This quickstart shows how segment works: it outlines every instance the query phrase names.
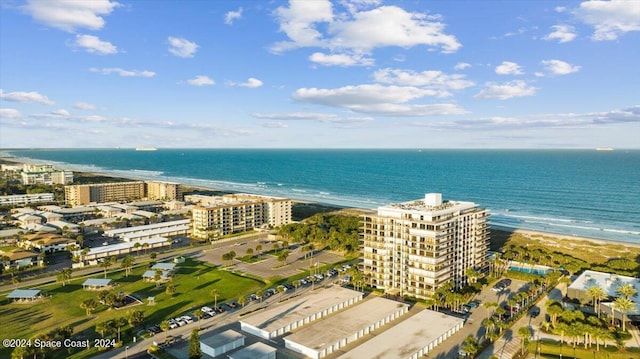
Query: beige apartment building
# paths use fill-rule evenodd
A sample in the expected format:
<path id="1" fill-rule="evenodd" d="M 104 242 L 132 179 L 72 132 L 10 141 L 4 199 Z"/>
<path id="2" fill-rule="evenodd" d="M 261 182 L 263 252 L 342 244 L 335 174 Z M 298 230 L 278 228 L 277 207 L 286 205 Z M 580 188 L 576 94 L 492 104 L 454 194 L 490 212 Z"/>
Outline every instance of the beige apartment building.
<path id="1" fill-rule="evenodd" d="M 246 231 L 266 226 L 275 227 L 291 223 L 291 200 L 287 199 L 245 194 L 235 194 L 222 196 L 185 196 L 185 200 L 200 204 L 192 209 L 193 229 L 193 235 L 202 238 L 207 238 L 214 230 L 220 235 Z"/>
<path id="2" fill-rule="evenodd" d="M 146 181 L 147 198 L 153 200 L 182 200 L 182 187 L 179 183 L 167 182 L 160 182 Z"/>
<path id="3" fill-rule="evenodd" d="M 74 185 L 65 186 L 65 198 L 66 204 L 72 206 L 85 205 L 91 203 L 100 203 L 114 201 L 129 201 L 139 199 L 145 197 L 145 183 L 141 181 L 133 182 L 115 182 L 94 184 Z"/>
<path id="4" fill-rule="evenodd" d="M 471 202 L 443 201 L 440 193 L 429 193 L 422 199 L 379 207 L 377 212 L 363 215 L 362 225 L 363 261 L 363 270 L 367 283 L 388 293 L 425 299 L 431 297 L 436 290 L 445 283 L 452 281 L 457 288 L 467 283 L 465 272 L 468 268 L 480 270 L 487 266 L 487 251 L 489 243 L 488 211 Z"/>

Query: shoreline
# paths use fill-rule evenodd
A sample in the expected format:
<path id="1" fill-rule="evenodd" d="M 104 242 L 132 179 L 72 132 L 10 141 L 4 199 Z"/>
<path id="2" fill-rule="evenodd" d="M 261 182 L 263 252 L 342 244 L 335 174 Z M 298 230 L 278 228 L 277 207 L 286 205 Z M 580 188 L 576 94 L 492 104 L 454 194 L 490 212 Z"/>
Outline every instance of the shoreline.
<path id="1" fill-rule="evenodd" d="M 491 232 L 501 232 L 515 234 L 519 234 L 533 241 L 551 241 L 560 242 L 564 241 L 579 242 L 586 242 L 596 245 L 615 245 L 636 248 L 640 248 L 640 243 L 611 239 L 584 236 L 551 232 L 545 231 L 521 228 L 508 227 L 501 225 L 490 225 L 489 225 Z M 310 211 L 305 208 L 304 212 L 321 213 L 340 211 L 352 212 L 350 214 L 359 214 L 372 211 L 372 209 L 338 205 L 310 200 L 298 199 L 286 197 L 291 199 L 292 203 L 297 206 L 310 208 Z M 122 175 L 96 171 L 80 171 L 71 169 L 81 177 L 95 177 L 112 178 L 116 181 L 164 181 L 161 179 L 153 179 Z M 197 185 L 188 184 L 177 182 L 183 186 L 183 192 L 191 193 L 194 192 L 202 192 L 206 194 L 218 195 L 240 193 L 256 194 L 251 192 L 247 192 Z M 0 161 L 18 164 L 25 163 L 28 158 L 8 157 L 0 157 Z M 557 246 L 557 243 L 548 243 L 548 244 Z"/>

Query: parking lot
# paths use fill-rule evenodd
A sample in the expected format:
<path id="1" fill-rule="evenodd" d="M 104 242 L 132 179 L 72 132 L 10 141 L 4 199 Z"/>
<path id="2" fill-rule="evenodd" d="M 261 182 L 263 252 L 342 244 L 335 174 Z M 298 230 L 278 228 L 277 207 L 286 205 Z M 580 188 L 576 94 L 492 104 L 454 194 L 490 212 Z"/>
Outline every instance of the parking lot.
<path id="1" fill-rule="evenodd" d="M 244 238 L 224 243 L 214 244 L 213 248 L 205 249 L 195 258 L 217 265 L 225 266 L 229 265 L 228 269 L 233 271 L 240 272 L 263 278 L 270 278 L 275 276 L 286 277 L 299 274 L 304 270 L 308 270 L 314 266 L 321 266 L 325 264 L 340 262 L 345 257 L 325 251 L 315 251 L 314 255 L 305 259 L 305 255 L 300 245 L 292 245 L 287 249 L 290 253 L 285 263 L 278 261 L 277 255 L 263 253 L 274 249 L 274 244 L 283 245 L 278 241 L 269 241 L 266 235 L 260 236 L 256 236 L 249 238 Z M 231 251 L 236 252 L 236 258 L 245 256 L 250 247 L 253 251 L 253 255 L 258 255 L 260 260 L 253 263 L 244 262 L 238 259 L 234 259 L 231 263 L 222 259 L 222 255 Z M 262 251 L 257 251 L 256 249 L 258 245 L 262 245 Z"/>

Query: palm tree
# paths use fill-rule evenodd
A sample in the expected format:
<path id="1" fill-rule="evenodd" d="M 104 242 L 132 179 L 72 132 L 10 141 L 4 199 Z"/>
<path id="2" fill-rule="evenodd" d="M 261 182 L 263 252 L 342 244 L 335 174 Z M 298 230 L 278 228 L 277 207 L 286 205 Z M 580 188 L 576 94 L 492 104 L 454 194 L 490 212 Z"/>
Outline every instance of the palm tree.
<path id="1" fill-rule="evenodd" d="M 470 335 L 465 338 L 465 339 L 461 347 L 464 352 L 468 353 L 472 357 L 474 357 L 477 352 L 478 352 L 479 348 L 478 342 L 474 336 Z"/>
<path id="2" fill-rule="evenodd" d="M 531 331 L 529 327 L 525 326 L 518 328 L 518 336 L 520 336 L 522 340 L 521 351 L 522 354 L 524 354 L 524 350 L 526 345 L 526 343 L 531 336 Z"/>
<path id="3" fill-rule="evenodd" d="M 119 318 L 114 319 L 114 325 L 117 329 L 117 334 L 118 342 L 120 342 L 120 332 L 122 327 L 128 324 L 127 318 L 123 317 L 119 317 Z"/>
<path id="4" fill-rule="evenodd" d="M 200 309 L 198 309 L 194 311 L 194 315 L 198 320 L 198 329 L 202 328 L 201 327 L 200 322 L 202 320 L 203 316 L 203 311 Z"/>
<path id="5" fill-rule="evenodd" d="M 84 309 L 86 310 L 86 315 L 89 316 L 92 312 L 92 311 L 96 309 L 97 306 L 97 302 L 92 298 L 90 298 L 83 301 L 80 306 Z"/>
<path id="6" fill-rule="evenodd" d="M 635 303 L 629 299 L 625 297 L 618 297 L 613 304 L 613 307 L 621 312 L 622 312 L 622 330 L 625 331 L 625 324 L 627 317 L 627 312 L 631 310 L 635 309 Z M 615 318 L 615 313 L 614 316 Z"/>
<path id="7" fill-rule="evenodd" d="M 626 284 L 622 286 L 621 286 L 616 289 L 616 293 L 623 296 L 627 299 L 637 294 L 637 290 L 635 288 L 632 284 Z"/>
<path id="8" fill-rule="evenodd" d="M 220 294 L 219 290 L 214 288 L 215 289 L 212 289 L 210 293 L 214 298 L 214 307 L 217 308 L 217 301 L 218 297 Z"/>
<path id="9" fill-rule="evenodd" d="M 167 320 L 163 320 L 160 325 L 160 329 L 165 333 L 165 343 L 167 340 L 167 333 L 170 329 L 170 324 Z"/>
<path id="10" fill-rule="evenodd" d="M 594 310 L 597 314 L 598 318 L 600 317 L 600 310 L 599 305 L 600 301 L 607 298 L 608 297 L 604 289 L 597 285 L 593 285 L 587 289 L 587 294 L 591 297 L 593 298 L 593 304 Z"/>
<path id="11" fill-rule="evenodd" d="M 243 308 L 245 306 L 246 302 L 247 301 L 245 296 L 240 296 L 237 301 L 239 305 L 240 304 Z"/>
<path id="12" fill-rule="evenodd" d="M 127 276 L 128 277 L 134 264 L 135 260 L 131 255 L 128 255 L 124 257 L 121 262 L 121 267 L 125 269 L 125 276 Z"/>
<path id="13" fill-rule="evenodd" d="M 105 258 L 100 265 L 100 266 L 104 268 L 104 278 L 106 278 L 107 273 L 107 269 L 115 262 L 115 258 L 111 257 L 107 257 L 109 258 Z"/>
<path id="14" fill-rule="evenodd" d="M 496 302 L 484 302 L 483 305 L 483 307 L 487 309 L 489 315 L 493 314 L 494 310 L 494 308 L 498 307 L 498 303 Z"/>
<path id="15" fill-rule="evenodd" d="M 563 310 L 562 306 L 559 302 L 554 300 L 551 300 L 546 303 L 547 308 L 547 312 L 550 316 L 552 321 L 553 326 L 555 327 L 558 315 L 563 312 Z"/>

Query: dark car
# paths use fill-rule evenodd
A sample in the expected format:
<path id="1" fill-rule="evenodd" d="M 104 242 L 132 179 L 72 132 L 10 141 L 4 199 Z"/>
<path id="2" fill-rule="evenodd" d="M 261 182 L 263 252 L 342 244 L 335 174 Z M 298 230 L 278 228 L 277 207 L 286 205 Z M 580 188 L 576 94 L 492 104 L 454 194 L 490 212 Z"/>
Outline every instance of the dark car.
<path id="1" fill-rule="evenodd" d="M 531 318 L 535 318 L 539 316 L 541 311 L 540 312 L 540 308 L 536 307 L 535 307 L 530 310 L 529 314 Z"/>

